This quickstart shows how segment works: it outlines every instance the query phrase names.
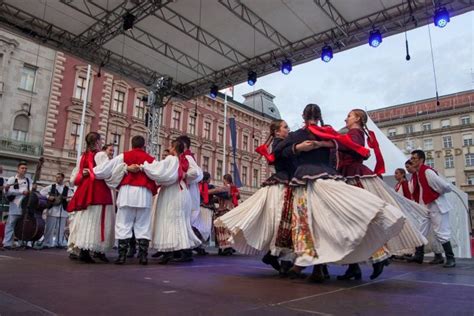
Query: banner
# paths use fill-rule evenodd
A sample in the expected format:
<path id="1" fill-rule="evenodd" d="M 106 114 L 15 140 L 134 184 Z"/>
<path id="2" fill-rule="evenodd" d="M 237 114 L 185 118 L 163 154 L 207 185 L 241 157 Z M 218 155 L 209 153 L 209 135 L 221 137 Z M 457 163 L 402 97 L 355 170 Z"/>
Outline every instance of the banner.
<path id="1" fill-rule="evenodd" d="M 235 118 L 229 118 L 229 126 L 232 145 L 233 161 L 234 166 L 233 175 L 234 185 L 238 188 L 242 186 L 239 169 L 236 162 L 236 154 L 237 140 L 236 123 Z"/>

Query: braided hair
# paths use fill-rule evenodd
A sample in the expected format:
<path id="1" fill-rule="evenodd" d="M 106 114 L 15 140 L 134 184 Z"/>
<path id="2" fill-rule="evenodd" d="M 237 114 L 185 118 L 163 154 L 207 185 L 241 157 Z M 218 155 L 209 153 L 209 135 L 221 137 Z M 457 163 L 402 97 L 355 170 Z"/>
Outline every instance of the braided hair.
<path id="1" fill-rule="evenodd" d="M 280 129 L 282 122 L 284 122 L 284 120 L 280 119 L 274 119 L 270 124 L 270 132 L 268 137 L 265 142 L 265 144 L 269 144 L 273 139 L 275 136 L 277 131 Z"/>
<path id="2" fill-rule="evenodd" d="M 366 112 L 364 110 L 360 109 L 354 109 L 350 112 L 354 113 L 354 115 L 360 119 L 359 122 L 360 125 L 363 131 L 366 135 L 368 138 L 369 136 L 369 131 L 367 127 L 368 116 Z"/>
<path id="3" fill-rule="evenodd" d="M 320 122 L 320 125 L 323 126 L 325 125 L 322 116 L 320 107 L 316 104 L 309 103 L 311 104 L 307 104 L 303 112 L 303 118 L 305 121 L 313 120 L 317 122 Z"/>

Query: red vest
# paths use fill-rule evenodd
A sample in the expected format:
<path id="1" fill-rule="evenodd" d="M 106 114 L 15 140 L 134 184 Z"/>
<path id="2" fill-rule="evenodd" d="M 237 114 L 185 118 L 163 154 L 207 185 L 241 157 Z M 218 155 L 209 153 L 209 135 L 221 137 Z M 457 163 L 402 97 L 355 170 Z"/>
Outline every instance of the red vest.
<path id="1" fill-rule="evenodd" d="M 111 191 L 103 180 L 96 179 L 92 169 L 96 166 L 94 159 L 96 152 L 87 151 L 82 155 L 77 176 L 76 176 L 74 184 L 78 187 L 68 205 L 67 210 L 69 212 L 85 210 L 89 205 L 112 205 L 112 198 Z M 83 177 L 83 169 L 85 168 L 89 169 L 90 174 L 86 177 Z"/>
<path id="2" fill-rule="evenodd" d="M 143 171 L 140 171 L 136 173 L 129 173 L 125 175 L 120 184 L 120 186 L 127 185 L 133 186 L 144 187 L 151 191 L 154 196 L 157 192 L 157 186 L 155 182 L 147 177 Z M 130 165 L 135 164 L 142 165 L 145 161 L 149 163 L 153 162 L 155 159 L 143 150 L 144 149 L 135 148 L 131 150 L 123 153 L 124 159 L 125 164 Z"/>
<path id="3" fill-rule="evenodd" d="M 395 191 L 396 189 L 397 193 L 400 188 L 400 185 L 402 188 L 402 192 L 405 198 L 412 200 L 412 195 L 409 189 L 409 184 L 407 180 L 403 180 L 403 181 L 396 184 Z"/>
<path id="4" fill-rule="evenodd" d="M 422 199 L 426 206 L 436 200 L 440 195 L 440 194 L 433 190 L 429 185 L 426 176 L 426 170 L 430 169 L 436 172 L 435 170 L 423 164 L 420 167 L 419 171 L 414 174 L 412 178 L 414 187 L 413 197 L 415 201 L 419 203 L 420 199 L 420 185 L 423 190 L 423 194 Z"/>

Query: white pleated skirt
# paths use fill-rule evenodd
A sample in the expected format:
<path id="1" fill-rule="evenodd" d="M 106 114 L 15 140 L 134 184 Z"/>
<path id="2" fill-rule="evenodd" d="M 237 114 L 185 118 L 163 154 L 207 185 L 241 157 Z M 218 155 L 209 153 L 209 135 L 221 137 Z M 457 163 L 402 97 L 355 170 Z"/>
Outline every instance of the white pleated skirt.
<path id="1" fill-rule="evenodd" d="M 200 239 L 193 232 L 191 224 L 191 197 L 185 184 L 181 190 L 178 182 L 172 185 L 161 187 L 157 198 L 153 208 L 152 235 L 151 247 L 164 252 L 195 248 L 201 244 Z"/>
<path id="2" fill-rule="evenodd" d="M 273 255 L 278 256 L 282 250 L 275 246 L 279 226 L 284 202 L 286 186 L 282 184 L 267 186 L 261 188 L 250 197 L 233 209 L 224 215 L 216 219 L 214 223 L 216 227 L 223 227 L 229 229 L 232 234 L 231 241 L 232 247 L 241 253 L 248 254 L 266 253 L 270 250 Z"/>
<path id="3" fill-rule="evenodd" d="M 193 219 L 192 226 L 198 230 L 201 235 L 203 240 L 206 241 L 209 239 L 212 231 L 212 228 L 213 210 L 204 207 L 200 207 L 200 210 L 196 217 Z"/>
<path id="4" fill-rule="evenodd" d="M 423 245 L 428 243 L 427 239 L 422 234 L 420 228 L 425 221 L 429 220 L 428 209 L 404 197 L 397 193 L 378 177 L 361 177 L 360 181 L 365 190 L 366 190 L 377 196 L 384 201 L 396 207 L 401 210 L 407 219 L 400 234 L 387 242 L 386 247 L 390 254 L 400 255 L 413 252 L 415 247 Z M 349 185 L 354 183 L 354 179 L 349 179 L 348 181 Z"/>
<path id="5" fill-rule="evenodd" d="M 99 252 L 104 253 L 112 248 L 114 244 L 115 210 L 113 205 L 106 205 L 104 214 L 103 233 L 102 230 L 102 205 L 94 205 L 89 207 L 85 210 L 75 212 L 69 227 L 70 231 L 68 242 L 68 248 L 70 252 L 76 253 L 78 249 L 87 250 L 94 252 Z M 104 240 L 102 240 L 102 232 L 103 234 Z"/>
<path id="6" fill-rule="evenodd" d="M 405 218 L 400 210 L 367 191 L 347 184 L 343 182 L 330 179 L 318 179 L 309 183 L 304 187 L 297 187 L 294 192 L 292 226 L 294 252 L 297 256 L 295 264 L 299 266 L 308 266 L 316 264 L 333 263 L 345 264 L 366 261 L 376 251 L 382 247 L 391 239 L 399 234 L 405 223 Z"/>

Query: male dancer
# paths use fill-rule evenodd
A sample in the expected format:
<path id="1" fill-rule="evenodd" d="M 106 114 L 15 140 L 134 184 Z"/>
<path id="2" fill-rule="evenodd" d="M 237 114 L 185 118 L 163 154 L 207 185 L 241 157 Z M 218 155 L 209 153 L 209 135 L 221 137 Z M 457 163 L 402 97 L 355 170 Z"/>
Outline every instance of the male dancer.
<path id="1" fill-rule="evenodd" d="M 451 232 L 449 220 L 449 212 L 452 208 L 444 193 L 452 191 L 449 183 L 439 176 L 435 170 L 425 165 L 425 153 L 421 150 L 413 150 L 411 154 L 412 167 L 416 172 L 412 175 L 413 199 L 420 204 L 427 207 L 429 211 L 430 220 L 425 223 L 422 227 L 422 233 L 426 236 L 432 224 L 437 240 L 442 244 L 446 257 L 446 262 L 444 262 L 443 257 L 441 253 L 435 253 L 435 258 L 430 264 L 444 264 L 443 267 L 448 268 L 456 267 L 455 259 L 450 240 L 451 236 Z M 407 261 L 412 262 L 422 263 L 424 255 L 424 245 L 416 248 L 415 256 Z"/>
<path id="2" fill-rule="evenodd" d="M 116 217 L 115 230 L 115 238 L 119 240 L 119 245 L 118 250 L 119 256 L 115 263 L 120 265 L 125 263 L 130 240 L 133 230 L 139 246 L 139 251 L 138 256 L 140 264 L 145 265 L 149 262 L 147 261 L 149 242 L 151 239 L 152 197 L 157 191 L 157 187 L 154 181 L 150 180 L 141 170 L 137 172 L 125 174 L 120 184 L 117 200 L 117 205 L 118 209 Z M 132 150 L 126 152 L 105 163 L 94 168 L 95 178 L 102 179 L 106 179 L 111 177 L 116 167 L 124 163 L 128 166 L 137 165 L 142 165 L 145 161 L 150 163 L 154 161 L 154 158 L 145 152 L 145 139 L 141 136 L 134 136 L 132 139 Z"/>

